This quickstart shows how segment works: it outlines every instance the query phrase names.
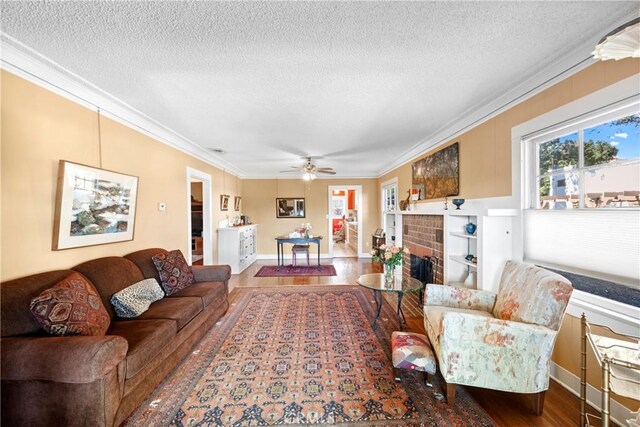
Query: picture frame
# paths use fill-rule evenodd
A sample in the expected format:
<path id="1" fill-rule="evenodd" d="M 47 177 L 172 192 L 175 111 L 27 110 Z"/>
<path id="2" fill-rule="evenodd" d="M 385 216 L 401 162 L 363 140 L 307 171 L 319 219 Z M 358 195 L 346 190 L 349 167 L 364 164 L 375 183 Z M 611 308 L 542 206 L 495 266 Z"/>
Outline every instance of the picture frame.
<path id="1" fill-rule="evenodd" d="M 135 218 L 139 177 L 76 163 L 60 159 L 58 170 L 52 249 L 56 251 L 81 247 L 129 241 L 134 240 Z"/>
<path id="2" fill-rule="evenodd" d="M 459 142 L 455 143 L 417 161 L 412 164 L 412 189 L 418 189 L 417 195 L 419 200 L 443 198 L 459 194 Z"/>
<path id="3" fill-rule="evenodd" d="M 229 200 L 230 196 L 229 195 L 221 194 L 220 199 L 220 210 L 223 211 L 228 211 L 229 209 Z"/>
<path id="4" fill-rule="evenodd" d="M 234 196 L 234 210 L 236 211 L 240 211 L 241 205 L 241 197 L 236 196 L 235 198 Z"/>
<path id="5" fill-rule="evenodd" d="M 305 198 L 276 198 L 276 218 L 305 218 Z"/>

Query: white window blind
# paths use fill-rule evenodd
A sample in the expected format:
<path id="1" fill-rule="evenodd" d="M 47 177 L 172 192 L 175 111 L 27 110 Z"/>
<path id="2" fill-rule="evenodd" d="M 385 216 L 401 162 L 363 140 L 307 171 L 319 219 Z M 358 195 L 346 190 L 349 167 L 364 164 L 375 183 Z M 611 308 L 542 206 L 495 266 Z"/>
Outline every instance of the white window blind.
<path id="1" fill-rule="evenodd" d="M 528 194 L 526 205 L 530 208 L 523 211 L 523 254 L 526 261 L 611 280 L 640 288 L 640 209 L 636 208 L 624 209 L 588 209 L 544 210 L 534 209 L 536 200 L 537 170 L 536 143 L 540 143 L 617 118 L 638 113 L 640 96 L 634 95 L 624 100 L 545 128 L 521 138 L 526 146 Z M 637 182 L 628 184 L 637 186 Z"/>

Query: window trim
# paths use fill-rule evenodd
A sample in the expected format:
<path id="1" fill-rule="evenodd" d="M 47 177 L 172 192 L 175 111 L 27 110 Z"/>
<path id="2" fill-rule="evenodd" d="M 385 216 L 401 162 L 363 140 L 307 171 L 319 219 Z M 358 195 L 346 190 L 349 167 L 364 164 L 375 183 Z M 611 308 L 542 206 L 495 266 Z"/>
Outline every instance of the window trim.
<path id="1" fill-rule="evenodd" d="M 524 209 L 543 211 L 547 210 L 538 207 L 539 193 L 539 179 L 569 173 L 578 173 L 578 207 L 571 210 L 587 210 L 591 211 L 610 210 L 616 211 L 625 210 L 639 210 L 640 207 L 610 208 L 586 208 L 585 202 L 584 174 L 589 170 L 623 166 L 627 164 L 637 163 L 639 159 L 628 159 L 617 161 L 615 163 L 584 166 L 584 130 L 619 118 L 640 113 L 640 94 L 635 94 L 621 100 L 587 112 L 575 117 L 545 127 L 537 131 L 521 136 L 521 143 L 525 154 L 524 163 Z M 544 174 L 539 174 L 539 149 L 540 145 L 551 140 L 565 136 L 572 133 L 578 133 L 579 157 L 577 167 L 563 172 L 559 170 Z"/>

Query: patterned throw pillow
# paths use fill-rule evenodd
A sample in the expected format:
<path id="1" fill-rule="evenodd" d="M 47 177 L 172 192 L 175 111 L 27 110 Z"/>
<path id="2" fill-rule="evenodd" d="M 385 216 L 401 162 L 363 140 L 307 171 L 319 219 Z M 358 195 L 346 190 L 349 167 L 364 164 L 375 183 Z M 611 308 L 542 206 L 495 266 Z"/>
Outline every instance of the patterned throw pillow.
<path id="1" fill-rule="evenodd" d="M 30 309 L 33 315 L 47 333 L 52 335 L 63 336 L 77 335 L 92 336 L 104 336 L 110 324 L 110 317 L 103 304 L 99 295 L 94 286 L 78 273 L 74 272 L 50 288 L 31 300 Z"/>
<path id="2" fill-rule="evenodd" d="M 171 295 L 181 290 L 194 283 L 195 281 L 191 268 L 187 263 L 180 250 L 173 250 L 173 251 L 158 254 L 152 257 L 152 259 L 159 273 L 161 285 L 167 296 Z"/>
<path id="3" fill-rule="evenodd" d="M 165 294 L 155 278 L 151 278 L 143 280 L 123 289 L 112 296 L 111 301 L 117 315 L 122 318 L 134 318 L 139 316 L 149 309 L 150 304 L 163 298 Z"/>

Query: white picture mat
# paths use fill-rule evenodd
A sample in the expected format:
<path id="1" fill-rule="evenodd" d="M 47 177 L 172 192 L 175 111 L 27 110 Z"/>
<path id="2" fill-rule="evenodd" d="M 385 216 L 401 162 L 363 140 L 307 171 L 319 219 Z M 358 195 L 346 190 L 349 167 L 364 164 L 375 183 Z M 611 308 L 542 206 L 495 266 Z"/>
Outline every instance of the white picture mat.
<path id="1" fill-rule="evenodd" d="M 136 177 L 65 161 L 60 161 L 58 195 L 59 199 L 58 213 L 60 221 L 56 221 L 57 226 L 55 231 L 58 240 L 54 240 L 54 249 L 56 250 L 110 243 L 133 240 L 134 233 L 138 178 Z M 118 183 L 129 190 L 129 209 L 127 221 L 128 225 L 126 231 L 121 232 L 74 236 L 70 235 L 70 228 L 73 216 L 72 208 L 73 206 L 75 179 L 79 177 L 88 180 L 100 180 Z"/>

